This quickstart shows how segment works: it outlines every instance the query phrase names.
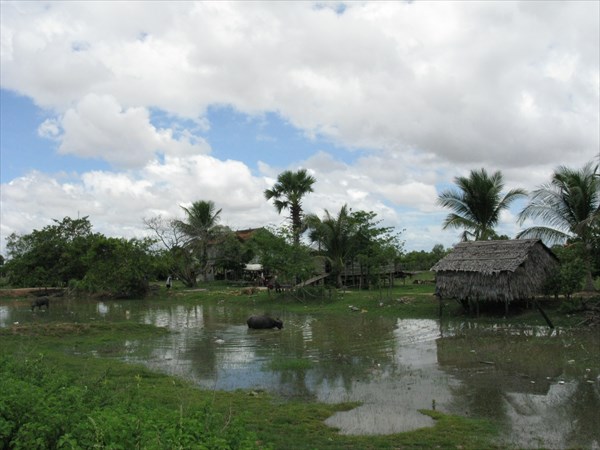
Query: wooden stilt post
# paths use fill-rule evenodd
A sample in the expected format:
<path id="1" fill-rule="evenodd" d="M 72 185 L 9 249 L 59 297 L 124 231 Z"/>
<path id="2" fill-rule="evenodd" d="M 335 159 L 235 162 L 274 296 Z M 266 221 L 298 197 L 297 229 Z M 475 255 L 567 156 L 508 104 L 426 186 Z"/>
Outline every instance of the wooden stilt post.
<path id="1" fill-rule="evenodd" d="M 534 303 L 536 307 L 540 312 L 544 318 L 550 328 L 554 329 L 554 326 L 550 319 L 549 318 L 543 310 L 537 300 L 534 299 Z"/>

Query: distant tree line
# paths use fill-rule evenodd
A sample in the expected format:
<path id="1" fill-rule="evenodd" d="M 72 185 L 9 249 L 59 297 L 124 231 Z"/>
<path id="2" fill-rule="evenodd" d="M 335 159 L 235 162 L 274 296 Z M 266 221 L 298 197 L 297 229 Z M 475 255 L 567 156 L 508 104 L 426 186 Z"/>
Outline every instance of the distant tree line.
<path id="1" fill-rule="evenodd" d="M 264 228 L 255 232 L 250 239 L 242 240 L 233 230 L 220 224 L 220 211 L 212 201 L 200 200 L 183 209 L 183 219 L 166 219 L 159 216 L 143 220 L 146 227 L 154 233 L 154 238 L 135 239 L 111 238 L 93 232 L 88 218 L 72 219 L 68 217 L 26 235 L 11 234 L 7 239 L 8 259 L 2 266 L 3 277 L 11 286 L 67 286 L 74 290 L 89 292 L 105 292 L 115 296 L 133 297 L 145 294 L 149 288 L 149 281 L 173 276 L 192 288 L 199 279 L 207 280 L 210 272 L 238 276 L 248 262 L 257 261 L 278 276 L 295 284 L 314 276 L 316 256 L 322 260 L 330 273 L 329 282 L 339 287 L 343 284 L 342 274 L 349 263 L 358 265 L 369 286 L 377 284 L 379 276 L 377 268 L 389 264 L 400 264 L 404 271 L 428 270 L 450 251 L 437 244 L 429 251 L 403 252 L 404 243 L 394 228 L 382 226 L 374 212 L 354 211 L 346 204 L 333 214 L 326 210 L 322 216 L 304 213 L 301 201 L 311 191 L 316 179 L 303 170 L 282 172 L 273 187 L 264 191 L 265 198 L 272 201 L 278 212 L 289 211 L 289 224 L 276 228 Z M 562 167 L 557 168 L 551 181 L 529 194 L 530 201 L 517 218 L 522 225 L 529 219 L 537 219 L 544 224 L 522 230 L 516 237 L 538 237 L 555 244 L 555 249 L 564 264 L 555 278 L 575 288 L 585 278 L 585 288 L 593 289 L 593 278 L 600 270 L 600 178 L 597 165 L 589 163 L 579 170 Z M 504 181 L 500 172 L 489 175 L 485 169 L 471 171 L 469 176 L 455 178 L 457 188 L 441 192 L 438 199 L 440 205 L 452 211 L 443 222 L 443 228 L 461 229 L 463 240 L 508 239 L 495 231 L 501 213 L 517 198 L 528 195 L 523 189 L 513 189 L 504 194 Z M 548 285 L 548 292 L 556 292 L 558 287 Z"/>
<path id="2" fill-rule="evenodd" d="M 76 220 L 67 217 L 60 221 L 54 219 L 54 224 L 21 236 L 14 233 L 7 238 L 8 263 L 4 264 L 3 271 L 10 285 L 18 287 L 70 287 L 77 290 L 89 292 L 109 292 L 118 296 L 128 297 L 146 294 L 148 287 L 148 280 L 161 272 L 160 260 L 156 258 L 152 249 L 153 240 L 147 239 L 127 239 L 107 237 L 92 231 L 92 226 L 87 216 Z"/>

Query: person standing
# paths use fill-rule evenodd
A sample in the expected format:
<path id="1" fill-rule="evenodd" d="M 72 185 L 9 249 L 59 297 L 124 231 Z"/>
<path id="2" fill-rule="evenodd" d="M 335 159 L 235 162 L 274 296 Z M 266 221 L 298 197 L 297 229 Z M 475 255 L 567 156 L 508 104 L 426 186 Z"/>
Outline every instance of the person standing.
<path id="1" fill-rule="evenodd" d="M 166 288 L 169 289 L 171 288 L 172 284 L 172 277 L 169 275 L 166 282 Z"/>

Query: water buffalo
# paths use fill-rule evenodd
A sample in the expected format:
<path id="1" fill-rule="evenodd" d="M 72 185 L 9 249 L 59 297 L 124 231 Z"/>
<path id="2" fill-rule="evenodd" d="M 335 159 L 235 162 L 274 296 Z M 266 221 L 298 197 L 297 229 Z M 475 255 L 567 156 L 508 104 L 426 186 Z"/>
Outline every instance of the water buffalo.
<path id="1" fill-rule="evenodd" d="M 264 315 L 254 315 L 249 317 L 247 321 L 248 327 L 254 329 L 271 329 L 276 327 L 279 329 L 283 328 L 283 323 L 281 320 L 272 318 Z"/>
<path id="2" fill-rule="evenodd" d="M 41 297 L 31 302 L 31 308 L 33 312 L 37 306 L 41 311 L 41 306 L 45 306 L 47 310 L 49 307 L 49 298 L 47 297 Z"/>

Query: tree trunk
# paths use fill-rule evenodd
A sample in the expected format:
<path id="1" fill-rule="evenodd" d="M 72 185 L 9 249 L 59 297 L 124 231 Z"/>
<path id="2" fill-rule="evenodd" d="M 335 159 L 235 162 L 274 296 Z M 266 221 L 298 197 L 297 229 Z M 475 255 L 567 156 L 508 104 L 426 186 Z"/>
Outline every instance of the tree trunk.
<path id="1" fill-rule="evenodd" d="M 584 290 L 590 292 L 594 291 L 596 290 L 594 284 L 592 272 L 592 265 L 590 251 L 586 247 L 587 253 L 585 262 L 586 268 L 585 285 Z"/>

